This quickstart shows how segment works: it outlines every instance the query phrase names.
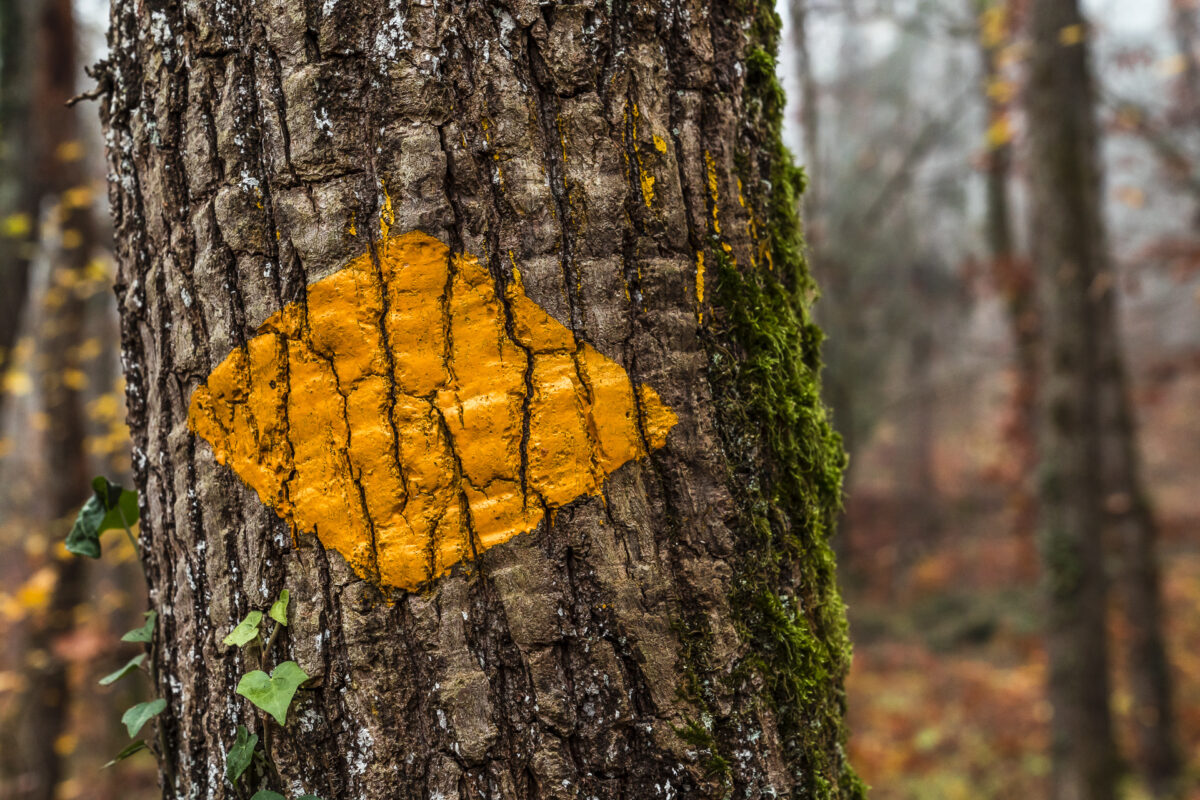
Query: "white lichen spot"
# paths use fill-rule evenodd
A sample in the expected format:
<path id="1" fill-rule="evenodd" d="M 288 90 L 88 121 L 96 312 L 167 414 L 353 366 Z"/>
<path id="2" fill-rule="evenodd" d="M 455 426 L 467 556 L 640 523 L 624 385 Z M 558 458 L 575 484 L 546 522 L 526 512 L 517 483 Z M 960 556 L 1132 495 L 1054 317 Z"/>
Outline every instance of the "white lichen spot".
<path id="1" fill-rule="evenodd" d="M 314 111 L 314 118 L 317 129 L 323 132 L 327 135 L 332 136 L 332 124 L 327 109 L 323 107 Z"/>

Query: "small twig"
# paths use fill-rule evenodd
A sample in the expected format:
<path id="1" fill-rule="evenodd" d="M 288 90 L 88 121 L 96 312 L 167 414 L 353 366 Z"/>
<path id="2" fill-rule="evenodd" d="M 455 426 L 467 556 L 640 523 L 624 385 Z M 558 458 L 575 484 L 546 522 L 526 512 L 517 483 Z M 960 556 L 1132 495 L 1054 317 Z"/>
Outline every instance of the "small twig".
<path id="1" fill-rule="evenodd" d="M 109 71 L 110 65 L 108 61 L 104 59 L 91 66 L 85 67 L 84 72 L 90 77 L 97 81 L 97 85 L 92 89 L 75 96 L 66 101 L 65 106 L 71 107 L 85 100 L 94 100 L 112 89 L 112 79 Z"/>
<path id="2" fill-rule="evenodd" d="M 260 669 L 267 672 L 267 659 L 270 651 L 277 637 L 278 632 L 282 626 L 277 623 L 274 627 L 266 643 L 261 652 L 260 659 Z"/>
<path id="3" fill-rule="evenodd" d="M 264 712 L 261 718 L 263 730 L 263 751 L 265 759 L 276 779 L 282 784 L 282 777 L 271 755 L 273 736 L 273 730 L 270 716 Z M 276 622 L 264 646 L 261 642 L 261 635 L 259 639 L 261 648 L 260 653 L 260 669 L 267 673 L 268 669 L 268 657 L 282 625 Z"/>
<path id="4" fill-rule="evenodd" d="M 117 509 L 123 525 L 126 534 L 134 550 L 136 556 L 138 556 L 140 564 L 140 549 L 125 515 L 118 502 Z"/>
<path id="5" fill-rule="evenodd" d="M 271 752 L 272 747 L 273 733 L 270 723 L 270 717 L 265 713 L 261 716 L 264 735 L 263 740 L 263 748 L 265 760 L 277 777 L 279 777 L 278 769 L 275 766 Z"/>
<path id="6" fill-rule="evenodd" d="M 95 100 L 108 91 L 109 87 L 107 82 L 103 82 L 90 90 L 71 97 L 65 103 L 66 107 L 70 108 L 83 101 L 88 100 Z"/>

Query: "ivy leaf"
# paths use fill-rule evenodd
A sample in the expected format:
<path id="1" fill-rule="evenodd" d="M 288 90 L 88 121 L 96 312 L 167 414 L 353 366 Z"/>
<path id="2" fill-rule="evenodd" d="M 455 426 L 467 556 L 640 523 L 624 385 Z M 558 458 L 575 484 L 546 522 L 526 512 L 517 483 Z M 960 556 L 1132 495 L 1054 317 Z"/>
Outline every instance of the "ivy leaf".
<path id="1" fill-rule="evenodd" d="M 145 723 L 163 711 L 166 706 L 166 701 L 161 698 L 151 701 L 140 703 L 128 709 L 122 717 L 122 723 L 126 725 L 130 738 L 136 736 Z"/>
<path id="2" fill-rule="evenodd" d="M 290 594 L 287 589 L 283 589 L 280 594 L 278 600 L 273 603 L 269 610 L 268 614 L 271 619 L 284 626 L 287 626 L 287 611 L 290 598 Z"/>
<path id="3" fill-rule="evenodd" d="M 146 659 L 146 654 L 140 654 L 134 657 L 121 668 L 100 679 L 98 683 L 103 686 L 107 686 L 125 677 L 137 669 Z"/>
<path id="4" fill-rule="evenodd" d="M 107 512 L 98 498 L 93 495 L 85 503 L 78 513 L 75 521 L 66 539 L 65 545 L 67 550 L 75 555 L 98 559 L 101 554 L 101 550 L 99 538 L 99 527 Z"/>
<path id="5" fill-rule="evenodd" d="M 103 765 L 102 769 L 109 768 L 142 750 L 148 748 L 144 740 L 136 740 L 124 748 L 111 760 Z"/>
<path id="6" fill-rule="evenodd" d="M 258 734 L 250 734 L 244 726 L 238 725 L 236 739 L 230 748 L 226 757 L 226 766 L 225 773 L 227 778 L 231 783 L 235 783 L 249 766 L 252 761 L 255 748 L 258 742 Z"/>
<path id="7" fill-rule="evenodd" d="M 259 636 L 259 628 L 263 615 L 261 611 L 255 610 L 248 613 L 244 619 L 224 638 L 223 643 L 229 645 L 244 646 Z"/>
<path id="8" fill-rule="evenodd" d="M 287 661 L 278 665 L 269 676 L 261 670 L 255 670 L 244 675 L 237 686 L 237 693 L 247 698 L 255 705 L 275 718 L 281 726 L 286 724 L 287 712 L 297 688 L 310 677 L 293 661 Z"/>
<path id="9" fill-rule="evenodd" d="M 129 631 L 121 637 L 121 641 L 128 642 L 135 642 L 148 643 L 152 642 L 154 627 L 156 623 L 157 615 L 156 611 L 151 610 L 144 613 L 145 622 L 142 627 Z"/>
<path id="10" fill-rule="evenodd" d="M 284 796 L 269 790 L 258 790 L 250 800 L 287 800 Z"/>
<path id="11" fill-rule="evenodd" d="M 67 550 L 75 555 L 97 558 L 101 556 L 100 534 L 110 529 L 123 529 L 126 525 L 133 526 L 138 520 L 137 492 L 123 489 L 120 485 L 111 483 L 101 475 L 92 481 L 93 492 L 79 512 L 65 543 Z"/>

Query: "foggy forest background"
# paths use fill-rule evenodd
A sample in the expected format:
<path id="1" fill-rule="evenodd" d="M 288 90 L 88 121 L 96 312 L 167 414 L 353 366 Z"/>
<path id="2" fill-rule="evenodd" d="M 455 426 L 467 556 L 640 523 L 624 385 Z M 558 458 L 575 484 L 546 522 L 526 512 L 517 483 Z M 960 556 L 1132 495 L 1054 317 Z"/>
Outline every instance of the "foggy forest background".
<path id="1" fill-rule="evenodd" d="M 827 333 L 825 394 L 852 458 L 837 549 L 856 656 L 848 684 L 851 759 L 878 799 L 1047 797 L 1050 763 L 1035 525 L 1036 456 L 1029 413 L 1036 386 L 1022 367 L 1022 349 L 1038 335 L 1037 313 L 1025 306 L 1030 288 L 1020 32 L 1012 20 L 1022 4 L 965 0 L 784 0 L 778 8 L 786 26 L 779 70 L 789 96 L 786 140 L 811 180 L 804 208 L 811 263 L 823 292 L 815 313 Z M 146 687 L 96 683 L 137 651 L 118 637 L 141 623 L 144 589 L 131 545 L 114 535 L 101 562 L 71 559 L 60 544 L 75 512 L 57 505 L 52 487 L 64 478 L 43 458 L 43 434 L 56 424 L 46 386 L 67 385 L 85 392 L 82 446 L 92 473 L 129 483 L 130 455 L 124 417 L 100 133 L 94 104 L 84 103 L 69 114 L 78 131 L 55 149 L 63 180 L 29 205 L 10 176 L 0 176 L 0 257 L 29 259 L 32 281 L 19 297 L 0 288 L 0 313 L 11 320 L 22 305 L 21 326 L 0 364 L 0 795 L 20 798 L 43 767 L 59 770 L 59 799 L 136 800 L 158 796 L 152 758 L 144 757 L 99 770 L 129 740 L 118 719 Z M 1106 211 L 1145 473 L 1159 527 L 1163 590 L 1178 739 L 1191 785 L 1200 785 L 1200 167 L 1200 14 L 1196 0 L 1092 0 L 1086 4 L 1100 96 Z M 73 67 L 72 95 L 92 87 L 81 68 L 103 55 L 104 0 L 76 0 L 65 23 L 44 32 Z M 1124 754 L 1137 716 L 1120 647 L 1133 623 L 1113 613 L 1114 712 Z M 1002 180 L 1013 206 L 1009 246 L 998 247 L 987 188 Z M 69 255 L 81 264 L 67 283 L 49 281 L 50 264 Z M 81 334 L 66 351 L 54 347 L 70 324 Z M 54 86 L 54 75 L 31 75 L 32 86 Z M 7 133 L 15 123 L 0 102 L 0 126 Z M 1147 796 L 1131 777 L 1127 797 Z M 66 96 L 47 95 L 36 102 L 60 105 Z"/>

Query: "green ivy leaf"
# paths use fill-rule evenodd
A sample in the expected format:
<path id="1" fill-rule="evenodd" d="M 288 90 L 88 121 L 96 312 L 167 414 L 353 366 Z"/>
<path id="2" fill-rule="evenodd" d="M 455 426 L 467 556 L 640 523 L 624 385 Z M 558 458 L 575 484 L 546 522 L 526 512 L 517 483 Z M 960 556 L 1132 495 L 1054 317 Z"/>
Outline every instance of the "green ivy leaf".
<path id="1" fill-rule="evenodd" d="M 76 555 L 97 558 L 101 556 L 100 534 L 110 529 L 123 529 L 126 525 L 133 526 L 138 520 L 137 492 L 129 491 L 101 476 L 92 480 L 93 494 L 80 510 L 65 543 L 68 551 Z"/>
<path id="2" fill-rule="evenodd" d="M 255 705 L 275 718 L 281 726 L 286 724 L 287 712 L 297 688 L 310 677 L 293 661 L 287 661 L 278 665 L 269 676 L 261 670 L 255 670 L 243 676 L 236 689 L 237 693 L 247 698 Z"/>
<path id="3" fill-rule="evenodd" d="M 238 725 L 237 730 L 236 740 L 229 750 L 226 759 L 226 768 L 225 773 L 227 778 L 231 783 L 235 783 L 249 766 L 253 758 L 255 748 L 259 738 L 256 734 L 250 734 L 244 726 Z"/>
<path id="4" fill-rule="evenodd" d="M 111 760 L 103 765 L 102 769 L 109 768 L 142 750 L 148 748 L 144 740 L 136 740 L 124 748 Z"/>
<path id="5" fill-rule="evenodd" d="M 156 623 L 157 615 L 156 611 L 151 610 L 144 613 L 145 621 L 144 625 L 128 632 L 121 637 L 121 641 L 128 642 L 135 642 L 148 643 L 152 642 L 154 627 Z"/>
<path id="6" fill-rule="evenodd" d="M 125 677 L 137 669 L 146 659 L 146 654 L 139 654 L 133 658 L 121 668 L 100 679 L 98 683 L 103 686 L 109 685 Z"/>
<path id="7" fill-rule="evenodd" d="M 269 790 L 258 790 L 250 800 L 287 800 L 284 796 Z"/>
<path id="8" fill-rule="evenodd" d="M 263 615 L 261 611 L 256 610 L 248 613 L 244 619 L 224 638 L 223 643 L 229 645 L 243 646 L 257 638 L 259 634 L 259 628 Z"/>
<path id="9" fill-rule="evenodd" d="M 290 597 L 290 593 L 287 589 L 283 589 L 280 594 L 278 600 L 274 602 L 270 608 L 268 613 L 271 619 L 282 625 L 287 626 L 287 614 Z"/>
<path id="10" fill-rule="evenodd" d="M 126 725 L 130 738 L 136 736 L 145 723 L 163 711 L 166 707 L 166 701 L 162 698 L 151 701 L 140 703 L 128 709 L 122 717 L 122 723 Z"/>

